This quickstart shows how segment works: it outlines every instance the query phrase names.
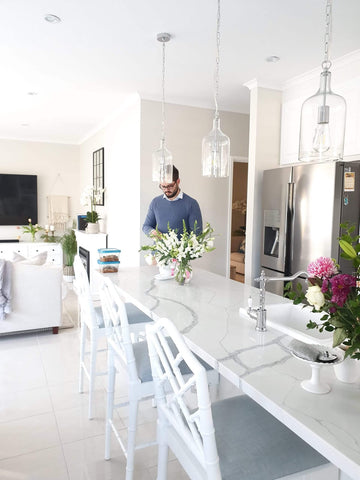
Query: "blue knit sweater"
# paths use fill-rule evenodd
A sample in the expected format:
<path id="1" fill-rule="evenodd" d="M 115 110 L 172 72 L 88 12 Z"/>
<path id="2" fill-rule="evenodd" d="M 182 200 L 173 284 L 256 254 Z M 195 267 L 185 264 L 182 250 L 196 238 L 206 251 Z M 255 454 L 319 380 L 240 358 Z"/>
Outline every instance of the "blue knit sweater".
<path id="1" fill-rule="evenodd" d="M 150 204 L 148 212 L 142 228 L 143 232 L 148 235 L 157 225 L 159 232 L 166 233 L 168 230 L 168 224 L 171 229 L 176 229 L 179 236 L 183 231 L 183 220 L 185 220 L 185 224 L 188 231 L 194 230 L 194 224 L 196 220 L 197 222 L 196 234 L 202 233 L 202 218 L 200 208 L 198 202 L 187 194 L 183 193 L 183 198 L 174 201 L 170 201 L 166 199 L 161 195 L 154 198 Z"/>

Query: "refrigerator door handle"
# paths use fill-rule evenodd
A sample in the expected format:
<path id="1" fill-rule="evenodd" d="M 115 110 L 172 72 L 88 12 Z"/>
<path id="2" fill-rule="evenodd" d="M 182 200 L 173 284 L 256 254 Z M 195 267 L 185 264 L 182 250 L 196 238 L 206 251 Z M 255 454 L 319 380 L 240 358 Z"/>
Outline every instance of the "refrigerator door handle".
<path id="1" fill-rule="evenodd" d="M 284 270 L 285 275 L 290 275 L 292 267 L 293 249 L 293 243 L 292 239 L 293 235 L 294 209 L 294 196 L 295 186 L 294 182 L 290 181 L 287 186 L 286 210 L 285 219 L 285 266 Z"/>

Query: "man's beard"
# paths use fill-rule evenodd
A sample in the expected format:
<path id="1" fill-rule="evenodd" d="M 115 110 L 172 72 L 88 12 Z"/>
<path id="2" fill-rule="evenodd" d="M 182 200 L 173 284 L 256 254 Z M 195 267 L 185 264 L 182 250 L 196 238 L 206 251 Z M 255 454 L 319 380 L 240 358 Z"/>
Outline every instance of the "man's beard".
<path id="1" fill-rule="evenodd" d="M 178 184 L 177 186 L 176 184 L 176 189 L 172 192 L 169 194 L 166 193 L 166 197 L 170 199 L 175 197 L 177 194 L 179 190 Z"/>

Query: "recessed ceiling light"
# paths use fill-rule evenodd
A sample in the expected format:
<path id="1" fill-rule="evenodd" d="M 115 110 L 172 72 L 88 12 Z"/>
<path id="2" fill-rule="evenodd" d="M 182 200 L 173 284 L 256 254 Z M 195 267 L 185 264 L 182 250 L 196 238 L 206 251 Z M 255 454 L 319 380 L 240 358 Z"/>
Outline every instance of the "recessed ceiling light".
<path id="1" fill-rule="evenodd" d="M 266 58 L 266 62 L 273 63 L 277 63 L 280 59 L 280 57 L 273 55 L 271 56 L 270 56 Z"/>
<path id="2" fill-rule="evenodd" d="M 33 91 L 29 91 L 27 94 L 30 96 L 35 96 L 39 93 L 34 91 Z"/>
<path id="3" fill-rule="evenodd" d="M 51 14 L 46 14 L 44 18 L 47 22 L 52 23 L 59 23 L 61 22 L 61 18 L 55 15 Z"/>
<path id="4" fill-rule="evenodd" d="M 27 123 L 22 123 L 21 126 L 24 127 L 28 127 L 31 125 Z"/>

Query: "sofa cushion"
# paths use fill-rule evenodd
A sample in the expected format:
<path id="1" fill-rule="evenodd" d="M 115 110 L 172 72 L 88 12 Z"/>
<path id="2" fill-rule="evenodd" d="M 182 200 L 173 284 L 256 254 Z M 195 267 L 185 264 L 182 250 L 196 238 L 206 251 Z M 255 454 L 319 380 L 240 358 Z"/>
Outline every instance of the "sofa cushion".
<path id="1" fill-rule="evenodd" d="M 13 252 L 12 255 L 11 261 L 15 263 L 18 262 L 26 260 L 26 259 L 27 258 L 22 255 L 16 252 Z"/>
<path id="2" fill-rule="evenodd" d="M 22 260 L 21 262 L 22 264 L 33 265 L 42 265 L 46 263 L 48 251 L 44 251 L 30 258 Z"/>
<path id="3" fill-rule="evenodd" d="M 25 264 L 21 262 L 12 263 L 12 313 L 8 315 L 6 321 L 0 322 L 0 334 L 41 329 L 59 326 L 61 324 L 62 312 L 62 267 L 53 265 L 41 265 L 43 266 Z"/>

